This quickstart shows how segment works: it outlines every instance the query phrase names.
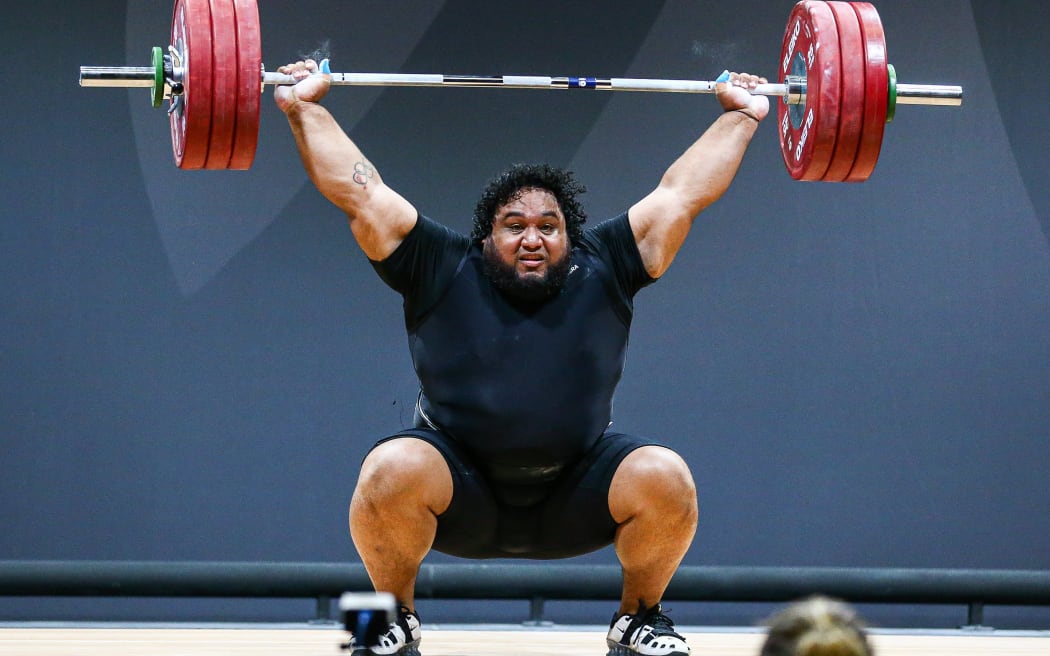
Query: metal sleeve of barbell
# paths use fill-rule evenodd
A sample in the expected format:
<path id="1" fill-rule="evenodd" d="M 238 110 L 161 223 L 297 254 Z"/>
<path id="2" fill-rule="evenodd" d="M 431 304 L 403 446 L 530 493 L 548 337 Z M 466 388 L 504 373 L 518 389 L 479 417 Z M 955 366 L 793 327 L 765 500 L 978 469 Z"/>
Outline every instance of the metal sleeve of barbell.
<path id="1" fill-rule="evenodd" d="M 99 67 L 81 66 L 80 71 L 79 85 L 83 87 L 119 87 L 134 88 L 141 87 L 145 88 L 153 87 L 155 83 L 156 69 L 152 67 Z"/>
<path id="2" fill-rule="evenodd" d="M 582 89 L 654 92 L 711 93 L 715 92 L 715 82 L 709 81 L 627 78 L 619 78 L 527 76 L 503 75 L 495 76 L 426 74 L 365 73 L 331 73 L 331 84 L 339 86 L 405 86 L 428 87 L 494 87 L 518 89 Z M 763 84 L 751 92 L 762 95 L 783 96 L 786 92 L 786 84 Z M 281 85 L 295 84 L 295 80 L 291 76 L 278 73 L 265 72 L 263 78 L 264 84 Z"/>
<path id="3" fill-rule="evenodd" d="M 897 104 L 949 106 L 960 106 L 962 102 L 963 91 L 961 86 L 908 84 L 896 84 L 896 100 Z"/>

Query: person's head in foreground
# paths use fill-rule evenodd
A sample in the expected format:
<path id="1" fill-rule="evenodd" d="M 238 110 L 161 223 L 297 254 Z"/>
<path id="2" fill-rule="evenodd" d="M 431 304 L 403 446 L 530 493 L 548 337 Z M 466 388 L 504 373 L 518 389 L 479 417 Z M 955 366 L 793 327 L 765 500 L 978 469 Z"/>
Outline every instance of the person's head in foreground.
<path id="1" fill-rule="evenodd" d="M 868 639 L 864 625 L 853 608 L 843 601 L 822 596 L 814 596 L 793 603 L 768 620 L 768 633 L 759 656 L 873 656 L 873 651 Z"/>

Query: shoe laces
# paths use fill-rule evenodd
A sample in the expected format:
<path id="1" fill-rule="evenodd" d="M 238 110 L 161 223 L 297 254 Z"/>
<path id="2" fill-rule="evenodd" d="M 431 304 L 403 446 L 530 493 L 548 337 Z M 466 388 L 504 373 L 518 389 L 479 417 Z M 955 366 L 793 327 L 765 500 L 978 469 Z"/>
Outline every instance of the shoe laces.
<path id="1" fill-rule="evenodd" d="M 639 614 L 642 624 L 651 626 L 653 635 L 672 635 L 681 637 L 674 629 L 674 622 L 666 615 L 662 611 L 660 603 L 648 608 L 643 607 L 639 609 Z"/>
<path id="2" fill-rule="evenodd" d="M 386 630 L 379 635 L 384 636 L 392 635 L 394 625 L 401 626 L 402 630 L 406 632 L 406 640 L 411 640 L 411 631 L 406 618 L 409 615 L 415 615 L 406 605 L 399 605 L 396 616 Z M 354 642 L 354 638 L 351 636 L 351 642 Z M 416 617 L 418 622 L 418 615 Z"/>

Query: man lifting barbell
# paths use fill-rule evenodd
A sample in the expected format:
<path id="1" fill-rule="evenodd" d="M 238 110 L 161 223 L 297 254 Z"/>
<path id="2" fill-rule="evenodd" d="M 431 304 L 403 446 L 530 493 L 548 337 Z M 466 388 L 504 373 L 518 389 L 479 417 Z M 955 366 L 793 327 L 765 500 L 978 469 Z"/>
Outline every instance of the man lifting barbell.
<path id="1" fill-rule="evenodd" d="M 415 655 L 420 640 L 419 619 L 414 609 L 415 576 L 430 549 L 468 558 L 514 557 L 548 559 L 579 555 L 613 543 L 623 569 L 622 600 L 607 636 L 611 655 L 684 656 L 690 649 L 661 609 L 661 596 L 693 539 L 697 521 L 696 489 L 686 463 L 675 452 L 649 439 L 610 430 L 612 397 L 624 366 L 634 294 L 664 274 L 684 241 L 694 218 L 728 189 L 759 123 L 769 112 L 768 98 L 747 92 L 766 79 L 746 74 L 728 74 L 715 92 L 724 112 L 665 172 L 658 186 L 624 213 L 584 230 L 585 214 L 577 197 L 583 190 L 571 173 L 545 165 L 518 165 L 492 180 L 478 203 L 471 236 L 458 234 L 428 217 L 383 182 L 379 172 L 320 103 L 329 89 L 330 79 L 310 60 L 279 68 L 299 82 L 275 90 L 276 103 L 287 116 L 308 175 L 323 195 L 347 214 L 354 238 L 383 280 L 402 295 L 413 363 L 421 381 L 416 427 L 381 439 L 365 458 L 350 507 L 350 532 L 376 590 L 395 594 L 400 607 L 397 619 L 372 648 L 358 647 L 358 653 Z"/>
<path id="2" fill-rule="evenodd" d="M 318 73 L 315 61 L 298 62 L 268 73 L 262 65 L 259 18 L 255 0 L 175 0 L 169 48 L 154 47 L 150 67 L 81 67 L 81 85 L 149 87 L 155 108 L 167 99 L 173 154 L 179 169 L 247 169 L 254 159 L 259 125 L 260 89 L 275 84 L 276 102 L 288 117 L 306 169 L 318 189 L 348 216 L 354 237 L 383 280 L 402 295 L 413 363 L 420 379 L 416 426 L 378 441 L 364 461 L 350 508 L 350 532 L 377 591 L 394 595 L 400 611 L 387 596 L 344 599 L 358 654 L 418 655 L 419 619 L 414 610 L 415 576 L 430 549 L 466 557 L 564 558 L 613 544 L 623 567 L 623 596 L 608 633 L 609 656 L 651 655 L 680 656 L 690 650 L 660 607 L 661 596 L 691 542 L 696 526 L 696 490 L 688 467 L 674 451 L 649 439 L 610 431 L 612 396 L 622 373 L 635 293 L 662 276 L 684 241 L 694 218 L 727 190 L 772 96 L 778 97 L 777 127 L 784 164 L 794 180 L 861 183 L 871 175 L 879 156 L 884 130 L 899 104 L 960 105 L 961 87 L 898 84 L 877 11 L 870 3 L 802 0 L 795 4 L 785 30 L 775 83 L 744 73 L 708 81 L 578 77 L 341 73 Z M 544 165 L 517 165 L 490 182 L 476 208 L 472 235 L 460 235 L 425 216 L 391 188 L 320 103 L 332 84 L 690 92 L 715 94 L 725 112 L 666 171 L 655 190 L 620 215 L 585 230 L 580 186 L 569 172 Z"/>

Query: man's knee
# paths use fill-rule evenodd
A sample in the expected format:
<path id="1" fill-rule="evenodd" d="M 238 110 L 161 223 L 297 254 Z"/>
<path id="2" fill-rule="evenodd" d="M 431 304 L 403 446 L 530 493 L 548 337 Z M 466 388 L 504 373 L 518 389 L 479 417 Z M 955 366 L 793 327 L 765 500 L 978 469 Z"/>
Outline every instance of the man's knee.
<path id="1" fill-rule="evenodd" d="M 678 453 L 670 449 L 658 446 L 646 446 L 636 449 L 623 460 L 617 473 L 619 475 L 623 471 L 635 484 L 670 490 L 675 489 L 695 492 L 695 484 L 688 466 Z"/>
<path id="2" fill-rule="evenodd" d="M 390 439 L 375 447 L 366 457 L 362 465 L 354 497 L 365 497 L 374 502 L 396 502 L 408 499 L 419 499 L 439 512 L 446 508 L 452 497 L 452 478 L 446 461 L 438 449 L 426 441 L 411 437 Z"/>
<path id="3" fill-rule="evenodd" d="M 659 446 L 645 446 L 632 451 L 621 463 L 614 477 L 610 493 L 610 508 L 615 516 L 634 515 L 642 507 L 661 507 L 667 510 L 676 510 L 686 518 L 696 519 L 697 511 L 697 494 L 694 480 L 687 464 L 675 451 Z"/>

